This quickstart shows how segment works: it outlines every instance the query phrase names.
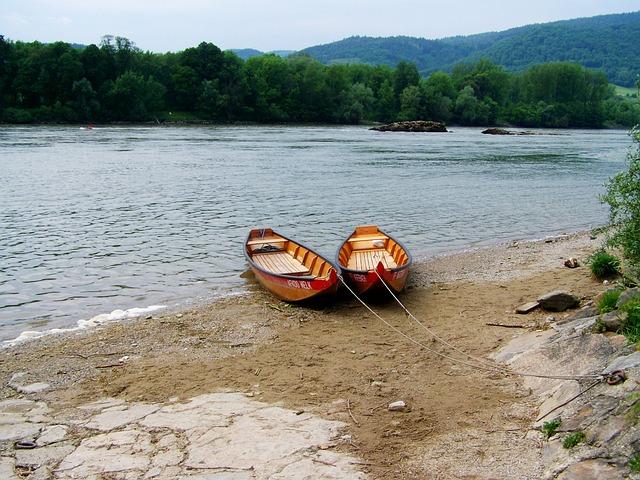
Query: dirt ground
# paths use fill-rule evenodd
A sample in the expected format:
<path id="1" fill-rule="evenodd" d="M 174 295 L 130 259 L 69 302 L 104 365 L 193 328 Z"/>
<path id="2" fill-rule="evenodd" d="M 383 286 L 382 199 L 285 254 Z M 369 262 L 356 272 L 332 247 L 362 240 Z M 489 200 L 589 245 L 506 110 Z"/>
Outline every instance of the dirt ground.
<path id="1" fill-rule="evenodd" d="M 524 437 L 535 413 L 536 400 L 515 378 L 472 368 L 438 356 L 434 351 L 464 360 L 470 360 L 436 342 L 424 328 L 411 321 L 393 301 L 375 301 L 373 307 L 383 318 L 428 348 L 421 348 L 408 342 L 345 295 L 329 306 L 310 308 L 286 305 L 254 286 L 250 295 L 228 299 L 191 310 L 103 326 L 87 332 L 41 339 L 0 351 L 0 376 L 6 385 L 14 372 L 27 372 L 27 380 L 51 383 L 53 388 L 38 395 L 54 408 L 62 408 L 110 396 L 129 400 L 162 402 L 172 397 L 187 398 L 220 390 L 244 392 L 264 402 L 271 402 L 348 423 L 351 442 L 339 447 L 362 459 L 365 471 L 373 478 L 539 478 L 540 451 L 536 442 Z M 520 332 L 544 326 L 546 317 L 566 315 L 537 311 L 527 315 L 515 315 L 515 307 L 553 289 L 566 289 L 586 300 L 606 288 L 591 278 L 587 268 L 567 269 L 562 260 L 576 256 L 584 266 L 587 255 L 602 243 L 585 233 L 543 241 L 505 245 L 429 259 L 416 265 L 409 287 L 400 299 L 429 328 L 468 354 L 485 358 Z M 409 405 L 406 412 L 388 412 L 388 402 L 403 400 Z M 16 394 L 7 386 L 0 391 L 2 398 Z M 492 327 L 487 323 L 517 325 L 523 328 Z"/>

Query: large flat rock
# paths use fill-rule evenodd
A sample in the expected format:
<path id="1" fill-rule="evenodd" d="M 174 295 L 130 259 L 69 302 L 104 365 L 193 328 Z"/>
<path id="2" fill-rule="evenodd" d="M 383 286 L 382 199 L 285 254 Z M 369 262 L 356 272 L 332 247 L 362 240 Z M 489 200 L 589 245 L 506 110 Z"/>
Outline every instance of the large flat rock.
<path id="1" fill-rule="evenodd" d="M 185 478 L 193 479 L 248 480 L 323 478 L 340 479 L 365 479 L 364 474 L 357 469 L 358 460 L 341 452 L 325 450 L 336 443 L 345 423 L 319 418 L 307 413 L 302 414 L 274 405 L 256 401 L 237 393 L 217 393 L 195 397 L 184 403 L 153 404 L 129 403 L 107 399 L 87 405 L 76 411 L 86 420 L 79 422 L 87 435 L 76 448 L 64 442 L 20 453 L 20 461 L 33 469 L 41 464 L 54 468 L 54 479 L 59 480 L 95 478 L 152 478 L 162 480 Z M 69 435 L 65 424 L 43 425 L 42 442 L 62 440 Z"/>

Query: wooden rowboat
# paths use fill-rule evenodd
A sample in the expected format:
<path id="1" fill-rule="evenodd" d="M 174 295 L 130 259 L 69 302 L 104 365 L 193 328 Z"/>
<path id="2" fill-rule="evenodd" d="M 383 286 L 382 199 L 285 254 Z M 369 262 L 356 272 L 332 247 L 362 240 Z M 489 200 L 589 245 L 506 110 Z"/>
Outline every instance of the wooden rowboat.
<path id="1" fill-rule="evenodd" d="M 342 270 L 344 279 L 356 293 L 361 294 L 382 289 L 386 291 L 380 280 L 380 276 L 391 290 L 398 293 L 404 289 L 412 262 L 412 257 L 404 245 L 389 235 L 383 232 L 376 226 L 357 226 L 354 231 L 339 248 L 336 258 L 336 262 Z"/>
<path id="2" fill-rule="evenodd" d="M 277 233 L 269 228 L 251 230 L 245 243 L 245 255 L 255 276 L 261 285 L 277 297 L 288 302 L 296 302 L 308 300 L 325 295 L 333 295 L 337 292 L 339 269 L 335 265 L 312 250 Z"/>

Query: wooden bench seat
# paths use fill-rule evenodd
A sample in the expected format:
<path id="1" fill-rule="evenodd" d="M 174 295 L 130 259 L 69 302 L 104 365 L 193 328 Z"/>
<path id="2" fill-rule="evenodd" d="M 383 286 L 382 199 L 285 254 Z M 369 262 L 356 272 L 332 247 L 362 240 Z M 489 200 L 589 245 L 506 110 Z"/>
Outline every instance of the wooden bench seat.
<path id="1" fill-rule="evenodd" d="M 357 250 L 353 251 L 349 259 L 347 267 L 348 269 L 365 271 L 375 270 L 379 262 L 382 261 L 385 268 L 396 268 L 397 264 L 386 250 L 382 249 L 368 249 L 366 250 Z"/>
<path id="2" fill-rule="evenodd" d="M 359 235 L 348 239 L 348 242 L 352 243 L 353 242 L 370 241 L 381 240 L 385 241 L 388 237 L 383 235 L 377 234 L 362 234 L 364 235 Z"/>
<path id="3" fill-rule="evenodd" d="M 265 270 L 280 274 L 302 274 L 308 272 L 308 268 L 292 256 L 285 252 L 274 252 L 272 253 L 264 253 L 256 254 L 252 256 L 253 261 L 259 266 Z"/>
<path id="4" fill-rule="evenodd" d="M 279 237 L 275 237 L 271 236 L 272 237 L 263 237 L 248 241 L 247 245 L 251 246 L 254 245 L 273 244 L 274 243 L 283 243 L 287 242 L 287 240 Z"/>

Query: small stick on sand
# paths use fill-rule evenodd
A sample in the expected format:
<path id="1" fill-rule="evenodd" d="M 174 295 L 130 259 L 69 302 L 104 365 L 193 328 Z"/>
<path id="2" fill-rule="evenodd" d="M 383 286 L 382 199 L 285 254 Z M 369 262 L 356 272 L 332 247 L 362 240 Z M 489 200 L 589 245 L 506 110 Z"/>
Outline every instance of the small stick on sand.
<path id="1" fill-rule="evenodd" d="M 329 462 L 314 458 L 312 458 L 312 461 L 318 463 L 319 463 L 330 466 L 335 467 L 336 467 L 336 465 Z"/>
<path id="2" fill-rule="evenodd" d="M 531 326 L 532 325 L 524 324 L 526 325 L 509 324 L 497 323 L 489 322 L 484 325 L 490 326 L 494 326 L 508 328 L 530 328 Z"/>
<path id="3" fill-rule="evenodd" d="M 106 368 L 119 367 L 124 366 L 124 363 L 116 363 L 114 364 L 98 365 L 94 367 L 98 369 Z"/>
<path id="4" fill-rule="evenodd" d="M 350 401 L 351 400 L 347 399 L 347 409 L 350 416 L 356 425 L 359 425 L 359 423 L 355 418 L 352 413 L 350 405 Z"/>

